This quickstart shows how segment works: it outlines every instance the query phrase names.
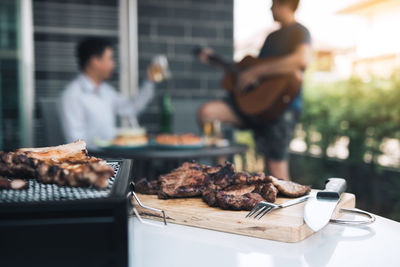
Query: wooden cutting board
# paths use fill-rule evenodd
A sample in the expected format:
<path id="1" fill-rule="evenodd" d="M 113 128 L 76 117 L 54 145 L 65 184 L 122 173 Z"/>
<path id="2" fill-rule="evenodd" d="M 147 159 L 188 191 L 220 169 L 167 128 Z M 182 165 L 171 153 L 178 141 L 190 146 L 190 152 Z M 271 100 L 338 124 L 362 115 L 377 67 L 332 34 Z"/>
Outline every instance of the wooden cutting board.
<path id="1" fill-rule="evenodd" d="M 218 208 L 209 207 L 201 198 L 192 198 L 172 199 L 164 200 L 158 199 L 156 195 L 149 195 L 137 194 L 144 205 L 164 210 L 167 218 L 167 222 L 197 227 L 260 238 L 286 242 L 298 242 L 310 236 L 314 233 L 305 223 L 303 219 L 303 211 L 305 202 L 286 208 L 275 210 L 265 216 L 260 220 L 256 220 L 245 217 L 249 211 L 231 211 Z M 332 217 L 336 219 L 340 217 L 339 208 L 355 208 L 355 196 L 352 194 L 344 193 Z M 146 210 L 138 210 L 143 217 L 153 219 L 160 220 L 161 218 L 159 214 L 150 213 Z M 282 203 L 289 200 L 288 198 L 278 198 L 276 203 Z"/>

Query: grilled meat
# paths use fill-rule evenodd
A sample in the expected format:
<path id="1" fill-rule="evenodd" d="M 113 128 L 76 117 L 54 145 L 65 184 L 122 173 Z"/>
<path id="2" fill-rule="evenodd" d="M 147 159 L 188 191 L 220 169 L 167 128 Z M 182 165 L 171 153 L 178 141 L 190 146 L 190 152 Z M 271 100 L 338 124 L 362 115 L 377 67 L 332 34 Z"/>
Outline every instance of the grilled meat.
<path id="1" fill-rule="evenodd" d="M 268 202 L 274 203 L 276 200 L 278 192 L 278 189 L 271 183 L 260 183 L 262 184 L 257 184 L 255 190 L 253 191 L 259 194 Z"/>
<path id="2" fill-rule="evenodd" d="M 300 184 L 290 181 L 283 180 L 276 178 L 272 176 L 267 176 L 268 180 L 275 186 L 282 195 L 289 197 L 299 197 L 307 194 L 311 191 L 311 187 L 309 186 L 300 185 Z"/>
<path id="3" fill-rule="evenodd" d="M 80 140 L 73 143 L 54 147 L 34 148 L 29 148 L 19 149 L 8 153 L 0 152 L 0 175 L 15 177 L 31 178 L 35 178 L 44 183 L 54 183 L 61 186 L 65 185 L 72 186 L 86 186 L 93 185 L 99 188 L 106 188 L 110 177 L 114 174 L 113 168 L 106 164 L 104 160 L 97 158 L 88 156 L 85 142 Z"/>
<path id="4" fill-rule="evenodd" d="M 207 176 L 204 189 L 202 195 L 203 200 L 210 206 L 219 206 L 226 209 L 231 209 L 238 210 L 250 208 L 255 202 L 255 200 L 260 201 L 264 201 L 275 202 L 278 191 L 268 180 L 263 173 L 250 174 L 245 172 L 235 172 L 233 164 L 227 162 L 225 166 L 220 169 L 221 170 Z"/>
<path id="5" fill-rule="evenodd" d="M 7 189 L 20 190 L 25 189 L 29 186 L 28 185 L 27 181 L 20 179 L 16 179 L 10 180 L 6 178 L 2 177 L 0 177 L 0 189 Z"/>
<path id="6" fill-rule="evenodd" d="M 263 197 L 257 193 L 252 193 L 256 187 L 255 185 L 246 185 L 240 184 L 242 185 L 234 185 L 227 188 L 216 193 L 216 199 L 219 206 L 224 209 L 235 210 L 251 210 L 255 205 L 261 201 L 265 201 Z"/>
<path id="7" fill-rule="evenodd" d="M 208 189 L 210 188 L 205 188 L 203 192 L 202 193 L 202 197 L 203 201 L 207 203 L 210 207 L 217 207 L 218 205 L 216 197 L 216 195 L 218 192 L 218 190 Z"/>
<path id="8" fill-rule="evenodd" d="M 252 174 L 245 172 L 238 172 L 235 174 L 234 183 L 237 184 L 255 184 L 269 182 L 264 173 L 262 172 Z"/>
<path id="9" fill-rule="evenodd" d="M 220 207 L 224 209 L 239 210 L 251 210 L 258 202 L 262 201 L 275 202 L 279 192 L 286 196 L 295 197 L 306 194 L 310 191 L 310 187 L 301 185 L 293 182 L 280 180 L 276 178 L 260 173 L 251 174 L 246 172 L 236 172 L 233 164 L 228 162 L 223 166 L 211 167 L 201 164 L 185 162 L 180 167 L 165 175 L 161 175 L 158 181 L 153 181 L 149 182 L 145 179 L 138 181 L 136 185 L 136 191 L 140 193 L 149 194 L 158 194 L 158 197 L 162 199 L 180 197 L 191 197 L 201 195 L 203 200 L 211 207 Z"/>
<path id="10" fill-rule="evenodd" d="M 218 204 L 216 196 L 219 190 L 221 190 L 233 184 L 235 179 L 235 170 L 233 164 L 226 162 L 225 166 L 214 172 L 206 176 L 204 188 L 202 194 L 202 198 L 209 206 L 214 207 L 218 206 Z"/>
<path id="11" fill-rule="evenodd" d="M 207 176 L 205 180 L 205 185 L 207 189 L 218 190 L 224 189 L 225 188 L 233 184 L 234 184 L 235 178 L 235 171 L 234 166 L 231 162 L 226 162 L 225 166 L 222 167 L 218 170 L 213 172 L 208 175 Z"/>
<path id="12" fill-rule="evenodd" d="M 160 190 L 160 182 L 159 180 L 147 181 L 147 179 L 145 178 L 141 178 L 135 185 L 135 190 L 137 193 L 153 195 L 157 195 L 159 190 Z"/>
<path id="13" fill-rule="evenodd" d="M 219 167 L 213 168 L 206 165 L 194 163 L 185 162 L 179 167 L 175 169 L 171 172 L 165 175 L 162 175 L 158 178 L 161 184 L 160 189 L 158 192 L 158 197 L 162 199 L 170 198 L 183 197 L 187 197 L 200 196 L 204 188 L 204 183 L 207 175 L 211 174 L 219 170 Z"/>

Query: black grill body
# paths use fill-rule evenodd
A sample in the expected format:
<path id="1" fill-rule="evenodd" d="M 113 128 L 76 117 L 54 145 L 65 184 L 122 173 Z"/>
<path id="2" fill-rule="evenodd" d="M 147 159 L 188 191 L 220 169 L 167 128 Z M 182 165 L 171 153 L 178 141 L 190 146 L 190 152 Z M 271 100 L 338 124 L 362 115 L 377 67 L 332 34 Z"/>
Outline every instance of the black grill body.
<path id="1" fill-rule="evenodd" d="M 111 178 L 107 189 L 60 187 L 53 184 L 42 184 L 35 180 L 30 180 L 28 190 L 0 190 L 0 266 L 67 266 L 71 267 L 86 266 L 128 266 L 128 232 L 127 228 L 128 204 L 127 195 L 129 179 L 132 162 L 128 160 L 122 161 L 108 161 L 115 171 L 115 175 Z"/>

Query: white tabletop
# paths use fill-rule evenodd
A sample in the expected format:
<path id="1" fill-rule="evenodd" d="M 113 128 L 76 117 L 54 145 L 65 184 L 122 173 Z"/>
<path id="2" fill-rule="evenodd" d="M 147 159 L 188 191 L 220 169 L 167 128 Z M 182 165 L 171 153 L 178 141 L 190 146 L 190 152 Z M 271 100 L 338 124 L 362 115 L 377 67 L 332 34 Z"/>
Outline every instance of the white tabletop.
<path id="1" fill-rule="evenodd" d="M 325 266 L 400 266 L 400 223 L 377 216 L 375 223 L 368 226 L 357 227 L 329 224 L 324 229 L 299 243 L 286 243 L 266 240 L 169 223 L 167 227 L 158 227 L 141 224 L 136 218 L 129 219 L 129 254 L 130 266 L 148 267 L 153 266 L 193 267 L 226 266 L 234 267 L 283 266 L 314 266 L 318 267 Z"/>

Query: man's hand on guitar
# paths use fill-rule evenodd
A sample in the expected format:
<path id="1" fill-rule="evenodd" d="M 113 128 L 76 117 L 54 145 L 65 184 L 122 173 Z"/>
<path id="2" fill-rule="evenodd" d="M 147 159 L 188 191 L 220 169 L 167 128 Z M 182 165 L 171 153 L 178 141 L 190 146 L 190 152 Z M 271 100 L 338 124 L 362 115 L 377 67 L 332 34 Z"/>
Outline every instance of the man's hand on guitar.
<path id="1" fill-rule="evenodd" d="M 210 48 L 203 48 L 199 54 L 198 52 L 198 57 L 200 61 L 204 64 L 210 64 L 209 60 L 209 56 L 214 54 L 213 50 Z"/>
<path id="2" fill-rule="evenodd" d="M 235 91 L 236 89 L 237 92 L 244 93 L 248 87 L 252 85 L 257 83 L 258 79 L 258 76 L 253 69 L 249 69 L 240 72 L 237 77 Z"/>

